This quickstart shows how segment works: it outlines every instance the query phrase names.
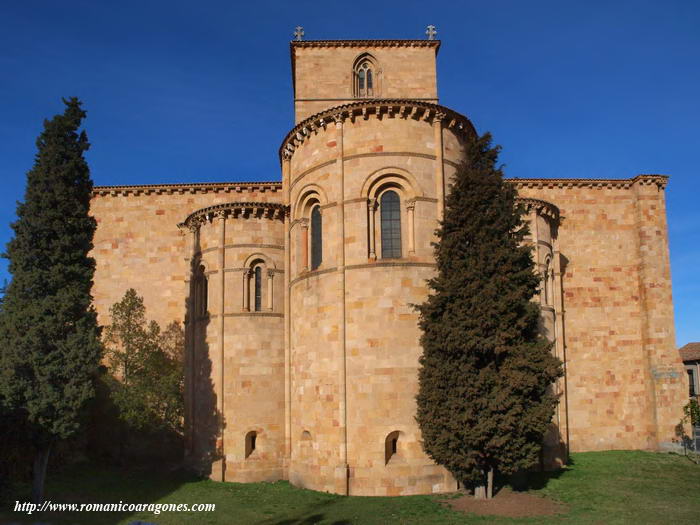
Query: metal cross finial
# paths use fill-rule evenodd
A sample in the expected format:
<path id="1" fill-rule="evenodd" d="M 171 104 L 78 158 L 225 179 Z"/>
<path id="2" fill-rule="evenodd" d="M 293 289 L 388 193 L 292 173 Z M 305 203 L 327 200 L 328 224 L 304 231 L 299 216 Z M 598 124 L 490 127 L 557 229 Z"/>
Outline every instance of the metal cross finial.
<path id="1" fill-rule="evenodd" d="M 304 36 L 304 30 L 302 26 L 297 26 L 294 32 L 294 36 L 296 41 L 302 41 Z"/>
<path id="2" fill-rule="evenodd" d="M 434 40 L 437 33 L 436 29 L 434 25 L 428 25 L 425 33 L 428 37 L 429 40 Z"/>

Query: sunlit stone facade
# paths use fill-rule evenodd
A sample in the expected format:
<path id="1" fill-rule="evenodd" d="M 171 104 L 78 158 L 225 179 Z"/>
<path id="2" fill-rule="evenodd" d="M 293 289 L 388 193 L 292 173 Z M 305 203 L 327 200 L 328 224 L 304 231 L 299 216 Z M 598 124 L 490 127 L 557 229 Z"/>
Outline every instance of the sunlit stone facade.
<path id="1" fill-rule="evenodd" d="M 93 253 L 97 261 L 94 295 L 101 322 L 107 322 L 108 309 L 131 286 L 144 296 L 149 315 L 160 322 L 184 321 L 186 330 L 186 397 L 187 459 L 218 481 L 289 480 L 298 486 L 344 494 L 395 495 L 454 491 L 457 482 L 423 453 L 415 419 L 418 361 L 421 351 L 414 304 L 424 301 L 435 267 L 431 244 L 450 181 L 465 155 L 465 141 L 476 132 L 467 118 L 437 103 L 436 58 L 440 41 L 369 41 L 296 41 L 291 44 L 296 122 L 280 146 L 281 183 L 223 183 L 95 188 L 92 211 L 99 223 Z M 566 364 L 566 377 L 553 387 L 562 396 L 543 452 L 543 465 L 557 465 L 569 450 L 660 449 L 670 445 L 687 388 L 675 345 L 664 196 L 667 177 L 642 174 L 628 180 L 512 179 L 525 206 L 536 267 L 543 278 L 540 297 L 543 333 L 554 342 L 553 350 Z"/>

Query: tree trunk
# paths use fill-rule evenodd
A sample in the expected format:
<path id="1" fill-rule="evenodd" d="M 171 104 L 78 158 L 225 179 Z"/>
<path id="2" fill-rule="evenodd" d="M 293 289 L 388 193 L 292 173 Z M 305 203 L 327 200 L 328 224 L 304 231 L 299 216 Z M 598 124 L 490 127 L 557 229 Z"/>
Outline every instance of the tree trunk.
<path id="1" fill-rule="evenodd" d="M 34 460 L 33 471 L 32 502 L 36 504 L 42 504 L 44 500 L 44 490 L 48 461 L 51 447 L 51 443 L 49 443 L 36 452 Z"/>
<path id="2" fill-rule="evenodd" d="M 485 487 L 484 485 L 476 485 L 474 489 L 474 497 L 477 499 L 484 499 L 486 494 Z"/>
<path id="3" fill-rule="evenodd" d="M 488 499 L 492 499 L 493 495 L 493 485 L 494 469 L 490 468 L 487 478 L 487 491 L 486 498 Z"/>

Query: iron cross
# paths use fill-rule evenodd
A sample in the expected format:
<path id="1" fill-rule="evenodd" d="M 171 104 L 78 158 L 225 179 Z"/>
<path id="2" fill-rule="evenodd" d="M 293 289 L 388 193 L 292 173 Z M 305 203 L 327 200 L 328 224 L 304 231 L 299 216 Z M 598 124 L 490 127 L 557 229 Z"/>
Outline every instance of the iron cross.
<path id="1" fill-rule="evenodd" d="M 437 33 L 436 29 L 434 25 L 428 25 L 427 28 L 426 32 L 425 32 L 428 37 L 429 40 L 434 40 Z"/>
<path id="2" fill-rule="evenodd" d="M 294 32 L 294 36 L 296 41 L 302 41 L 304 36 L 304 30 L 302 26 L 297 26 Z"/>

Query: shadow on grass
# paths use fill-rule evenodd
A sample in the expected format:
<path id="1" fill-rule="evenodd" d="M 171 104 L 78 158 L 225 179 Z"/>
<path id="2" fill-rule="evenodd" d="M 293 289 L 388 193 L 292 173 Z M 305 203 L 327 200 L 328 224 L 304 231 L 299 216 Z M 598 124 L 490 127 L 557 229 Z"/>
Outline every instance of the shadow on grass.
<path id="1" fill-rule="evenodd" d="M 114 503 L 134 504 L 156 502 L 175 491 L 184 484 L 201 479 L 186 472 L 178 470 L 165 475 L 151 467 L 132 467 L 128 469 L 98 466 L 88 463 L 82 463 L 68 467 L 48 480 L 47 499 L 54 503 L 73 503 L 77 504 Z M 76 524 L 85 523 L 105 525 L 114 525 L 132 517 L 143 516 L 143 512 L 126 511 L 122 512 L 57 512 L 33 513 L 29 515 L 24 512 L 14 512 L 14 502 L 3 498 L 6 502 L 0 510 L 0 523 L 27 523 Z M 21 496 L 24 492 L 22 485 L 16 485 L 14 500 L 25 501 Z M 158 521 L 158 516 L 153 515 L 148 521 Z"/>
<path id="2" fill-rule="evenodd" d="M 525 492 L 531 490 L 540 490 L 545 488 L 552 479 L 558 479 L 567 473 L 574 464 L 574 460 L 569 458 L 567 464 L 561 468 L 551 471 L 544 471 L 522 472 L 501 480 L 497 486 L 498 490 L 509 485 L 514 492 Z"/>
<path id="3" fill-rule="evenodd" d="M 336 501 L 332 500 L 315 505 L 300 516 L 297 516 L 283 519 L 275 518 L 264 520 L 257 523 L 256 525 L 311 525 L 320 523 L 326 519 L 325 514 L 321 512 L 336 503 Z M 352 525 L 351 521 L 342 519 L 334 521 L 329 525 Z"/>

